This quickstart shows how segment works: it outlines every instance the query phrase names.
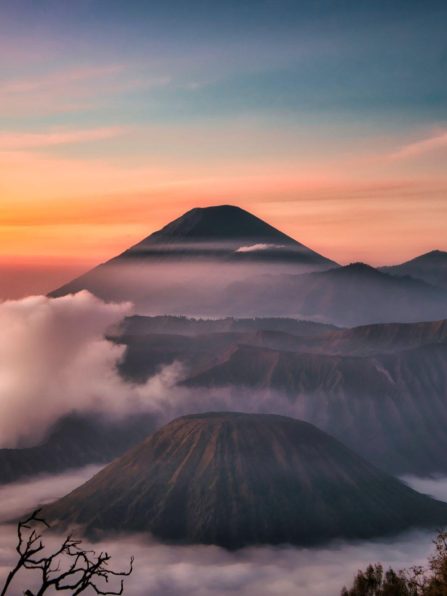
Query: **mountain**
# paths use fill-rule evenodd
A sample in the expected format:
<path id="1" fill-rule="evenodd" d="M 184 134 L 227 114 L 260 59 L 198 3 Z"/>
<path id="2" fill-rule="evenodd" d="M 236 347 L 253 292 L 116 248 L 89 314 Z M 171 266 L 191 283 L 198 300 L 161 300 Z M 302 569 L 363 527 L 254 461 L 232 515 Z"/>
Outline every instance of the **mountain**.
<path id="1" fill-rule="evenodd" d="M 434 526 L 447 522 L 447 505 L 419 494 L 366 462 L 333 438 L 307 423 L 280 416 L 231 413 L 207 413 L 176 419 L 149 437 L 142 443 L 108 466 L 86 483 L 65 497 L 43 509 L 43 516 L 50 520 L 57 520 L 62 527 L 82 524 L 88 534 L 102 531 L 149 532 L 159 539 L 187 543 L 215 544 L 231 549 L 256 544 L 312 544 L 336 538 L 364 538 L 397 532 L 413 526 Z"/>
<path id="2" fill-rule="evenodd" d="M 267 403 L 270 410 L 278 413 L 297 412 L 300 417 L 337 437 L 370 461 L 393 473 L 413 473 L 426 474 L 447 471 L 444 454 L 447 447 L 447 406 L 445 399 L 447 392 L 447 342 L 407 350 L 361 357 L 354 355 L 338 355 L 285 351 L 245 345 L 233 346 L 208 366 L 184 381 L 186 385 L 212 395 L 213 389 L 224 388 L 230 393 L 238 396 L 239 407 L 253 408 L 259 391 L 265 392 L 270 391 L 276 392 Z"/>
<path id="3" fill-rule="evenodd" d="M 141 415 L 114 422 L 102 420 L 97 418 L 72 414 L 59 420 L 40 444 L 36 446 L 23 448 L 0 448 L 0 484 L 12 482 L 38 474 L 55 474 L 68 469 L 95 463 L 106 463 L 120 455 L 143 439 L 147 434 L 149 428 L 154 428 L 155 424 L 153 418 L 148 415 Z"/>
<path id="4" fill-rule="evenodd" d="M 314 424 L 340 439 L 364 457 L 388 472 L 418 474 L 447 473 L 446 451 L 447 404 L 445 398 L 447 391 L 447 321 L 378 324 L 345 329 L 322 324 L 283 318 L 271 319 L 190 319 L 183 317 L 149 317 L 135 316 L 127 319 L 114 331 L 113 340 L 126 346 L 126 352 L 119 368 L 122 375 L 131 382 L 142 382 L 176 359 L 183 364 L 185 371 L 184 385 L 189 389 L 170 416 L 193 411 L 232 408 L 294 415 Z M 60 421 L 39 446 L 18 449 L 0 449 L 0 482 L 10 482 L 31 474 L 58 472 L 68 468 L 93 463 L 108 462 L 145 437 L 148 430 L 161 426 L 160 416 L 141 415 L 114 423 L 72 415 Z"/>
<path id="5" fill-rule="evenodd" d="M 225 205 L 191 210 L 119 255 L 51 293 L 52 297 L 87 289 L 104 300 L 131 301 L 140 315 L 183 315 L 201 317 L 292 317 L 343 326 L 351 326 L 391 322 L 412 322 L 447 318 L 447 289 L 410 276 L 397 276 L 387 271 L 380 271 L 362 263 L 355 263 L 342 267 L 305 246 L 240 207 Z M 437 268 L 438 259 L 432 255 L 431 276 L 442 275 L 442 268 Z M 427 259 L 424 270 L 428 272 L 429 264 Z"/>
<path id="6" fill-rule="evenodd" d="M 194 208 L 126 251 L 120 256 L 144 258 L 155 253 L 158 257 L 162 253 L 168 256 L 183 254 L 206 256 L 207 253 L 239 259 L 251 258 L 262 259 L 276 256 L 300 258 L 304 262 L 310 262 L 330 264 L 330 261 L 245 210 L 235 206 L 224 205 L 214 207 Z"/>
<path id="7" fill-rule="evenodd" d="M 270 412 L 296 415 L 333 434 L 370 461 L 392 473 L 447 473 L 447 464 L 443 454 L 447 446 L 446 430 L 447 420 L 447 321 L 377 324 L 346 329 L 284 319 L 259 319 L 245 320 L 196 320 L 168 317 L 132 317 L 125 322 L 119 339 L 128 347 L 120 371 L 132 381 L 143 381 L 161 365 L 177 360 L 183 363 L 187 375 L 183 383 L 194 391 L 194 408 L 227 407 L 254 410 L 261 407 Z M 222 396 L 229 396 L 228 406 Z"/>
<path id="8" fill-rule="evenodd" d="M 398 277 L 377 270 L 363 263 L 354 263 L 346 266 L 333 268 L 323 271 L 299 274 L 264 275 L 234 283 L 222 300 L 222 308 L 225 303 L 229 311 L 244 316 L 285 316 L 311 319 L 348 327 L 375 323 L 408 322 L 443 319 L 447 317 L 447 291 L 409 277 Z"/>
<path id="9" fill-rule="evenodd" d="M 106 300 L 130 300 L 136 304 L 139 312 L 149 314 L 197 314 L 218 315 L 214 305 L 223 290 L 231 283 L 251 275 L 270 271 L 287 272 L 300 272 L 332 267 L 335 263 L 303 245 L 245 210 L 234 206 L 222 206 L 193 209 L 116 257 L 52 292 L 50 296 L 59 296 L 85 289 Z"/>
<path id="10" fill-rule="evenodd" d="M 381 267 L 381 271 L 395 275 L 402 276 L 410 276 L 414 278 L 419 279 L 436 286 L 447 288 L 447 252 L 438 250 L 434 250 L 414 258 L 398 265 Z"/>

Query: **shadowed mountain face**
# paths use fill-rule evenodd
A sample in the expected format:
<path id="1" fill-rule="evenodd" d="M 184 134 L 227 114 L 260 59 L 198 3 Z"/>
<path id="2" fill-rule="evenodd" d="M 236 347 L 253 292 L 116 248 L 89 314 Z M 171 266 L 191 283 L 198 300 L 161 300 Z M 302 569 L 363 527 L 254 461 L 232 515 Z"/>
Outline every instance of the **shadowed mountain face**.
<path id="1" fill-rule="evenodd" d="M 311 544 L 336 537 L 363 538 L 396 532 L 412 526 L 433 525 L 447 521 L 447 505 L 419 494 L 373 467 L 334 439 L 309 424 L 281 416 L 231 413 L 210 413 L 180 418 L 165 426 L 70 494 L 44 509 L 43 514 L 47 519 L 58 520 L 62 526 L 82 523 L 91 534 L 96 530 L 146 531 L 163 540 L 191 543 L 217 544 L 229 548 L 236 548 L 252 544 Z"/>
<path id="2" fill-rule="evenodd" d="M 193 209 L 116 257 L 51 293 L 52 297 L 87 289 L 105 300 L 130 300 L 136 304 L 139 312 L 153 314 L 201 314 L 220 315 L 217 307 L 219 295 L 233 282 L 270 271 L 298 273 L 332 267 L 335 263 L 308 248 L 246 211 L 237 207 L 225 206 Z"/>
<path id="3" fill-rule="evenodd" d="M 436 286 L 447 288 L 447 252 L 443 251 L 435 250 L 398 265 L 392 266 L 382 267 L 381 271 L 399 276 L 410 276 L 416 279 L 419 279 Z"/>

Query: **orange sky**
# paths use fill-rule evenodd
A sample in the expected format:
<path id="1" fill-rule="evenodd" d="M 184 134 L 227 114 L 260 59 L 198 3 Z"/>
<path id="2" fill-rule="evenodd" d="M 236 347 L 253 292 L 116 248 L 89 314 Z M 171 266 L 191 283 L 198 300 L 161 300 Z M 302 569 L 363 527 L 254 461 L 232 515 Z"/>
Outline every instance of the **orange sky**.
<path id="1" fill-rule="evenodd" d="M 85 142 L 90 133 L 83 131 L 68 139 L 52 132 L 51 140 L 32 137 L 2 139 L 8 150 L 0 152 L 1 192 L 0 215 L 0 270 L 3 276 L 2 296 L 16 296 L 31 291 L 45 291 L 78 273 L 116 254 L 194 206 L 230 203 L 242 206 L 314 249 L 342 263 L 360 260 L 376 265 L 398 262 L 434 248 L 447 249 L 446 224 L 447 220 L 446 181 L 441 176 L 410 175 L 415 163 L 437 148 L 423 147 L 419 153 L 410 147 L 399 149 L 404 155 L 342 155 L 337 158 L 324 156 L 319 160 L 298 151 L 289 159 L 227 159 L 222 160 L 186 158 L 179 167 L 174 160 L 154 158 L 131 160 L 109 156 L 84 158 L 78 155 L 61 155 L 52 149 L 59 144 Z M 92 130 L 89 135 L 93 142 L 110 132 Z M 111 137 L 120 132 L 110 131 Z"/>
<path id="2" fill-rule="evenodd" d="M 17 149 L 0 152 L 1 191 L 0 216 L 1 235 L 0 257 L 23 261 L 46 258 L 86 259 L 95 262 L 111 255 L 148 234 L 189 208 L 226 202 L 247 208 L 313 248 L 330 253 L 331 257 L 344 262 L 361 257 L 375 263 L 395 261 L 425 249 L 446 247 L 445 227 L 447 179 L 439 176 L 410 175 L 415 159 L 404 159 L 406 170 L 398 169 L 389 157 L 367 156 L 312 159 L 298 153 L 287 159 L 239 159 L 217 161 L 186 157 L 180 165 L 173 159 L 122 160 L 118 158 L 89 158 L 60 156 L 56 153 Z"/>

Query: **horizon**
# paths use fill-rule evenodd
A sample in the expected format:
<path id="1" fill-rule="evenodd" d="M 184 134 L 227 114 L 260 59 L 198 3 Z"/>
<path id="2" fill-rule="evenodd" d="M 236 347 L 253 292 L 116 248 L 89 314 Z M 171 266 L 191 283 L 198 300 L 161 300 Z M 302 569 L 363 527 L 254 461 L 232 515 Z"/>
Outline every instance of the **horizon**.
<path id="1" fill-rule="evenodd" d="M 2 265 L 0 259 L 0 274 L 3 280 L 0 279 L 0 300 L 16 299 L 24 297 L 30 294 L 46 294 L 72 279 L 105 262 L 149 237 L 160 230 L 173 221 L 182 217 L 194 209 L 202 209 L 224 207 L 231 207 L 240 209 L 252 215 L 258 216 L 238 205 L 226 203 L 202 206 L 189 209 L 168 222 L 163 223 L 159 228 L 121 248 L 116 252 L 107 256 L 103 261 L 96 262 L 88 260 L 73 264 L 67 263 L 64 257 L 54 258 L 49 261 L 37 259 L 30 263 L 26 261 L 9 261 Z M 387 262 L 375 264 L 360 260 L 352 260 L 344 262 L 338 262 L 329 254 L 322 254 L 326 258 L 334 260 L 334 266 L 345 266 L 362 263 L 372 267 L 394 265 L 402 263 L 392 259 Z M 404 262 L 436 252 L 446 252 L 437 248 L 433 248 L 425 252 L 412 255 Z M 289 237 L 302 243 L 299 238 Z M 311 245 L 306 247 L 315 250 Z M 258 218 L 268 224 L 270 222 Z M 284 230 L 274 228 L 280 232 Z"/>

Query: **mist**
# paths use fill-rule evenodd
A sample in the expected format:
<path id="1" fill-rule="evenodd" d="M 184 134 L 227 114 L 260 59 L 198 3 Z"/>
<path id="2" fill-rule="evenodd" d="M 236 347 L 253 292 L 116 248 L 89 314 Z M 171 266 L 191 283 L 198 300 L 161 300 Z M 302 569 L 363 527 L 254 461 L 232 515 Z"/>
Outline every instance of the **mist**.
<path id="1" fill-rule="evenodd" d="M 156 407 L 157 399 L 175 383 L 180 374 L 180 366 L 175 363 L 164 368 L 142 385 L 126 383 L 118 373 L 118 364 L 122 360 L 126 348 L 105 338 L 106 331 L 133 311 L 130 303 L 105 303 L 86 291 L 55 299 L 39 296 L 13 301 L 7 301 L 0 304 L 0 428 L 0 447 L 20 447 L 34 445 L 40 441 L 53 423 L 65 415 L 74 412 L 83 413 L 94 412 L 114 418 Z"/>
<path id="2" fill-rule="evenodd" d="M 84 545 L 97 551 L 105 550 L 112 555 L 111 567 L 116 570 L 126 569 L 131 555 L 135 555 L 135 570 L 124 586 L 126 595 L 179 596 L 194 594 L 201 596 L 219 596 L 224 594 L 295 596 L 337 596 L 344 584 L 349 584 L 357 570 L 375 562 L 398 569 L 425 562 L 432 549 L 432 532 L 412 531 L 389 539 L 358 542 L 335 542 L 321 548 L 265 547 L 248 548 L 233 552 L 212 546 L 168 546 L 141 535 L 115 536 L 111 539 Z M 8 515 L 19 515 L 18 503 L 25 514 L 42 502 L 52 500 L 95 473 L 95 467 L 89 467 L 56 476 L 46 476 L 0 488 L 3 519 Z M 16 526 L 4 524 L 0 528 L 0 577 L 4 577 L 15 558 Z M 447 478 L 437 478 L 430 481 L 438 494 L 447 494 Z M 26 582 L 31 576 L 22 576 L 15 589 L 30 587 Z M 47 543 L 56 542 L 59 538 L 47 536 Z"/>
<path id="3" fill-rule="evenodd" d="M 245 390 L 235 387 L 206 389 L 182 386 L 181 381 L 189 374 L 182 362 L 174 361 L 157 369 L 156 373 L 141 384 L 124 379 L 119 372 L 119 366 L 125 356 L 126 346 L 107 338 L 108 331 L 117 327 L 124 317 L 132 313 L 132 306 L 128 303 L 106 303 L 86 291 L 60 298 L 34 297 L 0 303 L 0 324 L 3 330 L 0 336 L 0 447 L 19 448 L 38 444 L 58 420 L 71 413 L 89 413 L 115 420 L 140 412 L 152 414 L 160 426 L 178 416 L 210 410 L 236 410 L 248 412 L 275 412 L 299 417 L 301 405 L 292 402 L 283 394 L 270 390 Z"/>
<path id="4" fill-rule="evenodd" d="M 192 259 L 188 246 L 176 253 L 161 247 L 140 252 L 138 256 L 123 255 L 96 268 L 52 293 L 56 296 L 73 293 L 85 288 L 105 300 L 120 302 L 131 299 L 139 314 L 154 315 L 167 314 L 200 317 L 221 317 L 225 316 L 252 317 L 286 316 L 318 321 L 344 326 L 352 326 L 383 322 L 412 322 L 441 319 L 446 317 L 446 291 L 415 280 L 392 276 L 358 263 L 350 266 L 338 268 L 335 263 L 322 265 L 310 262 L 295 262 L 296 250 L 285 254 L 282 248 L 267 248 L 262 244 L 242 246 L 224 258 L 204 249 L 204 256 L 197 254 Z"/>

